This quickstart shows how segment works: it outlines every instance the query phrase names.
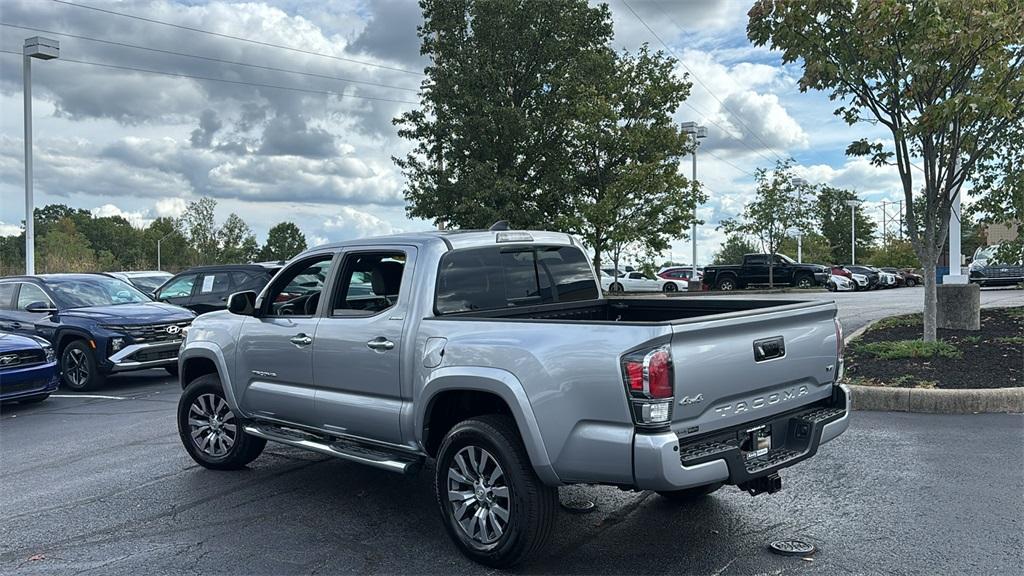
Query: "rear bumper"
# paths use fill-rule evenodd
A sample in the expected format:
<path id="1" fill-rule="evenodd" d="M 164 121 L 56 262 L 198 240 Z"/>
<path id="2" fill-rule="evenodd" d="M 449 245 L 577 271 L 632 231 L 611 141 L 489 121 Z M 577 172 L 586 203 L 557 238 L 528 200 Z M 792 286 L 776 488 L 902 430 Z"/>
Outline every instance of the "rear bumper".
<path id="1" fill-rule="evenodd" d="M 53 392 L 58 388 L 59 382 L 58 374 L 55 361 L 45 364 L 39 364 L 22 368 L 9 369 L 0 372 L 0 401 L 9 401 Z"/>
<path id="2" fill-rule="evenodd" d="M 655 490 L 677 490 L 719 482 L 731 484 L 742 484 L 763 476 L 769 475 L 813 456 L 820 445 L 833 440 L 848 429 L 849 421 L 850 391 L 845 385 L 840 385 L 830 399 L 775 416 L 764 421 L 752 422 L 739 427 L 724 429 L 696 439 L 689 439 L 684 443 L 672 432 L 653 434 L 636 434 L 634 441 L 634 480 L 636 488 Z M 763 424 L 772 429 L 772 449 L 763 456 L 746 461 L 738 445 L 738 437 L 745 431 Z"/>

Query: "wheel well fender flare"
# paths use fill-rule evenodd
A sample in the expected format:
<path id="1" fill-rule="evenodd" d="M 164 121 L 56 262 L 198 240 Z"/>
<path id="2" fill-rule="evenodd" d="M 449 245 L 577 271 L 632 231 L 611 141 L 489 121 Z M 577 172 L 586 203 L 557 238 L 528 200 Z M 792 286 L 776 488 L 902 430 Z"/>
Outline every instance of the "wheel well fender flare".
<path id="1" fill-rule="evenodd" d="M 79 339 L 89 341 L 94 339 L 89 333 L 82 329 L 74 327 L 62 327 L 57 330 L 54 340 L 54 344 L 57 354 L 61 354 L 63 350 L 71 341 Z"/>
<path id="2" fill-rule="evenodd" d="M 432 408 L 433 400 L 442 392 L 463 390 L 490 393 L 502 399 L 509 408 L 515 421 L 534 470 L 545 484 L 552 485 L 562 484 L 555 472 L 545 446 L 540 428 L 524 388 L 516 376 L 505 370 L 491 367 L 447 366 L 433 371 L 427 379 L 416 404 L 414 419 L 415 440 L 421 445 L 425 445 L 424 431 L 427 423 L 426 418 Z"/>
<path id="3" fill-rule="evenodd" d="M 202 360 L 212 362 L 216 369 L 226 400 L 233 411 L 237 414 L 243 415 L 236 398 L 231 381 L 230 371 L 226 369 L 228 364 L 220 347 L 213 342 L 191 342 L 190 344 L 180 352 L 178 362 L 183 387 L 188 385 L 184 377 L 186 366 L 191 362 Z"/>

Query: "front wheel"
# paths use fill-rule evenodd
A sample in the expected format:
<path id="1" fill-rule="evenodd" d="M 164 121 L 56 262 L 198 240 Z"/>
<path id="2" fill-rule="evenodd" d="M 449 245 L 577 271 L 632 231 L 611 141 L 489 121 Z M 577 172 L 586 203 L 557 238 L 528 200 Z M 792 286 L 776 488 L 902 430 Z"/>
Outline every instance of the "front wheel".
<path id="1" fill-rule="evenodd" d="M 668 292 L 674 292 L 678 291 L 678 289 L 677 285 L 673 282 L 668 282 L 663 286 L 663 291 Z"/>
<path id="2" fill-rule="evenodd" d="M 612 283 L 609 287 L 609 292 L 623 292 L 624 289 L 622 284 L 615 282 L 616 283 Z"/>
<path id="3" fill-rule="evenodd" d="M 718 290 L 725 291 L 731 291 L 736 289 L 736 282 L 731 278 L 723 278 L 718 281 L 717 286 Z"/>
<path id="4" fill-rule="evenodd" d="M 438 453 L 435 475 L 435 495 L 445 529 L 464 554 L 472 560 L 491 567 L 508 567 L 536 554 L 546 542 L 553 526 L 558 506 L 557 490 L 542 483 L 535 473 L 514 423 L 509 417 L 500 415 L 485 415 L 458 423 L 447 435 Z"/>
<path id="5" fill-rule="evenodd" d="M 814 282 L 812 278 L 805 275 L 801 276 L 797 279 L 795 284 L 797 288 L 806 289 L 813 287 Z"/>
<path id="6" fill-rule="evenodd" d="M 75 340 L 66 346 L 61 354 L 60 366 L 62 381 L 66 388 L 78 392 L 91 390 L 101 386 L 105 380 L 105 376 L 99 371 L 93 350 L 84 340 Z"/>
<path id="7" fill-rule="evenodd" d="M 906 287 L 915 287 L 917 283 L 915 279 L 907 278 L 905 282 Z"/>
<path id="8" fill-rule="evenodd" d="M 241 469 L 258 457 L 265 447 L 266 440 L 246 434 L 242 429 L 241 423 L 235 416 L 225 398 L 219 378 L 214 374 L 207 374 L 196 379 L 187 386 L 178 401 L 177 420 L 180 439 L 189 455 L 199 464 L 209 469 L 226 470 Z"/>

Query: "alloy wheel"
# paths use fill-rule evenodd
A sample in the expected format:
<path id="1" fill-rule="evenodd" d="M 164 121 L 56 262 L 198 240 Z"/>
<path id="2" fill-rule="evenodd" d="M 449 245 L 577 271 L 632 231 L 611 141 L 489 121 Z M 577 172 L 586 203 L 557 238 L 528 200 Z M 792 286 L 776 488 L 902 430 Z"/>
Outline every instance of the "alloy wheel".
<path id="1" fill-rule="evenodd" d="M 212 457 L 221 457 L 226 455 L 235 443 L 238 433 L 233 414 L 230 408 L 222 397 L 211 393 L 206 393 L 196 397 L 190 406 L 188 418 L 191 438 L 199 450 Z"/>
<path id="2" fill-rule="evenodd" d="M 66 354 L 65 360 L 64 373 L 68 379 L 73 388 L 81 388 L 87 385 L 90 376 L 88 362 L 84 351 L 77 348 L 70 348 Z"/>
<path id="3" fill-rule="evenodd" d="M 811 282 L 809 278 L 803 277 L 798 282 L 797 286 L 800 288 L 810 288 L 811 286 Z"/>
<path id="4" fill-rule="evenodd" d="M 449 465 L 447 477 L 448 498 L 453 516 L 460 529 L 477 545 L 488 546 L 498 541 L 508 528 L 511 508 L 510 489 L 506 482 L 504 471 L 493 456 L 488 451 L 476 446 L 466 446 L 457 452 Z"/>

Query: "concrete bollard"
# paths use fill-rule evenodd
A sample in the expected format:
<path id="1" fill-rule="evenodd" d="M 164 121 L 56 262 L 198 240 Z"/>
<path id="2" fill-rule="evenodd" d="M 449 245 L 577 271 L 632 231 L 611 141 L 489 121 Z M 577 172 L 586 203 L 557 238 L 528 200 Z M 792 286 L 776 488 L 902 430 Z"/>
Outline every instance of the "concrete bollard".
<path id="1" fill-rule="evenodd" d="M 976 284 L 942 284 L 937 286 L 937 327 L 941 329 L 980 330 L 980 286 Z"/>

